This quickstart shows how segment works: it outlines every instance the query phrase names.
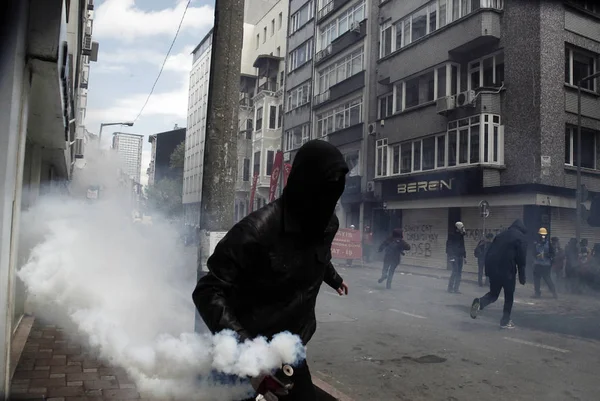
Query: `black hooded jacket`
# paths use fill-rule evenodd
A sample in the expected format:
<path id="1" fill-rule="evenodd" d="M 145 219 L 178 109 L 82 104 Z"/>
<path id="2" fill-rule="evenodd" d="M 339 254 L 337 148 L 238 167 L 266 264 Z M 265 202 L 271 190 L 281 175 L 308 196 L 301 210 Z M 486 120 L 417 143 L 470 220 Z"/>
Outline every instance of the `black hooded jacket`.
<path id="1" fill-rule="evenodd" d="M 527 254 L 527 247 L 526 230 L 525 226 L 521 220 L 517 218 L 507 230 L 497 235 L 488 249 L 485 259 L 485 274 L 492 279 L 508 280 L 515 278 L 517 273 L 521 281 L 525 281 L 525 270 Z"/>
<path id="2" fill-rule="evenodd" d="M 207 262 L 209 273 L 200 279 L 193 294 L 194 303 L 207 326 L 213 333 L 226 329 L 235 330 L 242 339 L 264 336 L 268 338 L 282 331 L 289 331 L 300 336 L 305 345 L 316 331 L 315 306 L 320 286 L 324 282 L 335 289 L 339 289 L 343 281 L 331 263 L 331 244 L 340 224 L 334 213 L 336 204 L 344 189 L 347 166 L 339 150 L 327 142 L 315 140 L 305 144 L 297 153 L 282 197 L 249 215 L 234 226 L 219 243 Z"/>
<path id="3" fill-rule="evenodd" d="M 397 265 L 400 264 L 401 256 L 404 251 L 410 250 L 410 246 L 403 238 L 403 231 L 400 229 L 396 229 L 392 231 L 392 236 L 387 239 L 381 244 L 379 248 L 379 252 L 385 251 L 384 262 L 387 264 L 393 264 Z"/>

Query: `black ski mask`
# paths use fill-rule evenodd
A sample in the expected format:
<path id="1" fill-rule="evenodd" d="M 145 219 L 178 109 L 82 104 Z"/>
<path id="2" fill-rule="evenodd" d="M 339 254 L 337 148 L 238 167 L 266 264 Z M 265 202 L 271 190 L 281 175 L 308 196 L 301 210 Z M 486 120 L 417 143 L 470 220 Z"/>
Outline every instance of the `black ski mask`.
<path id="1" fill-rule="evenodd" d="M 345 188 L 345 177 L 349 170 L 342 154 L 336 147 L 327 142 L 320 140 L 312 140 L 303 145 L 296 154 L 287 183 L 282 196 L 284 208 L 300 229 L 305 234 L 321 235 L 325 230 L 335 211 L 335 207 Z"/>

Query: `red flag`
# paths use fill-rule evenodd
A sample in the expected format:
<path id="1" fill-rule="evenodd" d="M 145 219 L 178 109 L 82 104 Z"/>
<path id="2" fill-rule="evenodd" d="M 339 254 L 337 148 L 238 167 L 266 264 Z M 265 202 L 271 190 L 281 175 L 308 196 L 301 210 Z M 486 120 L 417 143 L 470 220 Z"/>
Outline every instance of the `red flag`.
<path id="1" fill-rule="evenodd" d="M 277 188 L 281 171 L 281 167 L 283 162 L 283 152 L 279 151 L 276 154 L 272 170 L 270 182 L 269 195 L 269 203 L 274 201 Z"/>
<path id="2" fill-rule="evenodd" d="M 285 163 L 284 166 L 284 188 L 287 184 L 287 182 L 291 169 L 291 164 L 287 163 Z"/>
<path id="3" fill-rule="evenodd" d="M 250 211 L 252 212 L 254 209 L 254 200 L 257 187 L 258 177 L 259 179 L 259 174 L 257 173 L 255 173 L 253 177 L 253 179 L 250 197 Z"/>

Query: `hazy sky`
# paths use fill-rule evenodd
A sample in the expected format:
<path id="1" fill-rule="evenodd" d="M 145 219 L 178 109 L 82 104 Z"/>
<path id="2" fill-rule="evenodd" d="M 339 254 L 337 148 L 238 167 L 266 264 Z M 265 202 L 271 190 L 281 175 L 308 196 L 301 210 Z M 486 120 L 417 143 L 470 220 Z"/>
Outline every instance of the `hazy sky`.
<path id="1" fill-rule="evenodd" d="M 133 121 L 140 111 L 155 80 L 183 13 L 187 0 L 95 0 L 93 40 L 99 42 L 98 62 L 91 64 L 89 84 L 88 107 L 85 125 L 90 132 L 97 134 L 101 122 Z M 213 0 L 192 0 L 177 40 L 160 79 L 150 100 L 143 113 L 132 128 L 124 127 L 122 131 L 142 134 L 146 136 L 171 129 L 177 124 L 181 127 L 186 127 L 188 82 L 192 61 L 191 52 L 212 26 L 214 17 Z M 145 185 L 147 179 L 146 172 L 150 158 L 150 144 L 145 140 L 142 164 L 142 180 Z M 103 136 L 107 142 L 114 131 L 121 130 L 118 126 L 103 129 Z"/>

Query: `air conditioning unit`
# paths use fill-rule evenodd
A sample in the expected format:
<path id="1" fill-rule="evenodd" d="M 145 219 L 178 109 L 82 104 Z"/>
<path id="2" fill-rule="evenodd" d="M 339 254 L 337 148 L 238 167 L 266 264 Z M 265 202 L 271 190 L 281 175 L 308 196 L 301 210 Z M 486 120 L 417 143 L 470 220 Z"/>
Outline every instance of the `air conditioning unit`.
<path id="1" fill-rule="evenodd" d="M 443 114 L 455 108 L 456 106 L 456 100 L 455 96 L 447 96 L 437 100 L 436 103 L 437 113 L 439 114 Z"/>
<path id="2" fill-rule="evenodd" d="M 82 53 L 85 55 L 90 55 L 92 50 L 92 36 L 86 33 L 84 36 L 84 39 L 82 45 Z"/>
<path id="3" fill-rule="evenodd" d="M 459 93 L 456 97 L 456 107 L 462 107 L 475 105 L 474 104 L 476 98 L 476 94 L 474 90 L 470 90 Z"/>
<path id="4" fill-rule="evenodd" d="M 350 27 L 350 30 L 354 32 L 360 32 L 360 22 L 358 21 L 356 21 L 352 23 Z"/>
<path id="5" fill-rule="evenodd" d="M 375 185 L 374 181 L 368 181 L 367 184 L 367 192 L 374 192 L 375 189 Z"/>

